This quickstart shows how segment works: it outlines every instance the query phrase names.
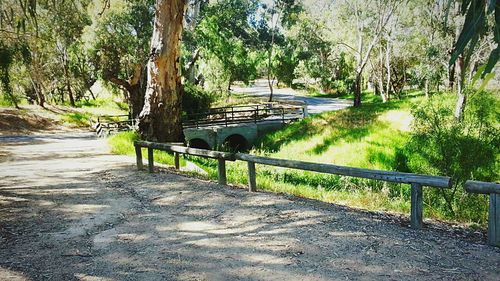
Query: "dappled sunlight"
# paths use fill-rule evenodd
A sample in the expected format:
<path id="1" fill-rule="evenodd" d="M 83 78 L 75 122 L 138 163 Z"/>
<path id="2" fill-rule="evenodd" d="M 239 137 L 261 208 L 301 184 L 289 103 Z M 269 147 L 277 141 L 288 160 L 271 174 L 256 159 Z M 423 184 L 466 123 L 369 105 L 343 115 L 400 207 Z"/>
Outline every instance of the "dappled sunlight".
<path id="1" fill-rule="evenodd" d="M 83 204 L 63 204 L 65 205 L 61 205 L 57 208 L 54 209 L 62 213 L 66 213 L 69 215 L 76 216 L 80 217 L 79 216 L 83 214 L 96 214 L 102 212 L 105 208 L 109 208 L 110 206 L 105 205 Z"/>
<path id="2" fill-rule="evenodd" d="M 84 281 L 117 281 L 117 279 L 104 277 L 100 276 L 97 276 L 89 274 L 79 273 L 77 273 L 74 275 L 77 280 Z"/>
<path id="3" fill-rule="evenodd" d="M 35 280 L 28 277 L 26 275 L 21 272 L 17 272 L 14 270 L 10 269 L 0 266 L 0 279 L 4 280 L 13 281 L 24 281 Z"/>
<path id="4" fill-rule="evenodd" d="M 413 120 L 413 117 L 410 112 L 406 111 L 392 110 L 387 112 L 380 115 L 377 119 L 380 121 L 387 122 L 394 128 L 404 132 L 410 132 L 411 130 L 411 124 Z"/>
<path id="5" fill-rule="evenodd" d="M 492 252 L 486 258 L 478 248 L 453 239 L 441 240 L 441 233 L 433 231 L 419 232 L 401 226 L 400 219 L 386 220 L 370 213 L 330 204 L 261 192 L 250 193 L 242 189 L 224 187 L 210 182 L 167 173 L 149 174 L 131 167 L 129 158 L 101 155 L 87 155 L 82 158 L 65 157 L 61 154 L 50 160 L 35 159 L 9 163 L 0 173 L 5 175 L 0 186 L 0 203 L 3 213 L 0 219 L 8 227 L 0 229 L 0 244 L 7 252 L 0 264 L 12 266 L 11 272 L 19 272 L 35 279 L 47 269 L 62 271 L 53 279 L 104 280 L 181 280 L 185 279 L 232 280 L 240 279 L 259 280 L 273 278 L 277 280 L 324 280 L 352 278 L 383 279 L 406 279 L 423 276 L 419 269 L 453 268 L 458 260 L 440 248 L 436 253 L 436 245 L 447 245 L 458 251 L 467 252 L 464 258 L 474 257 L 477 261 L 492 267 L 496 253 Z M 386 191 L 368 196 L 359 190 L 329 190 L 329 183 L 344 185 L 344 181 L 323 181 L 317 177 L 319 186 L 291 185 L 290 193 L 302 196 L 314 192 L 324 200 L 346 202 L 367 209 L 390 203 Z M 258 187 L 278 188 L 280 184 L 265 175 L 258 179 Z M 298 176 L 289 170 L 276 169 L 288 177 Z M 379 140 L 373 139 L 370 145 L 375 148 L 380 147 Z M 29 268 L 23 264 L 39 264 L 41 268 Z M 402 254 L 408 257 L 406 262 L 398 258 Z M 28 175 L 22 170 L 37 170 Z M 258 171 L 264 173 L 265 169 L 259 164 Z M 342 146 L 347 143 L 343 140 L 336 143 Z M 431 259 L 418 259 L 424 254 Z"/>

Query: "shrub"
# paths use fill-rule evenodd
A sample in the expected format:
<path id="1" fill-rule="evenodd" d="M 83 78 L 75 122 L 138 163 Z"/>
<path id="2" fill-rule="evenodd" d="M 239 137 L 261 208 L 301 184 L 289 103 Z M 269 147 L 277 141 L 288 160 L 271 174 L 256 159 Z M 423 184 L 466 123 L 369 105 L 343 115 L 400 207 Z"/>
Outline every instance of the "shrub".
<path id="1" fill-rule="evenodd" d="M 183 111 L 189 114 L 198 112 L 205 111 L 210 108 L 210 106 L 213 101 L 213 96 L 199 87 L 191 84 L 187 84 L 184 86 L 183 105 Z"/>
<path id="2" fill-rule="evenodd" d="M 466 193 L 462 187 L 466 180 L 471 179 L 490 181 L 498 180 L 498 155 L 500 144 L 500 135 L 496 127 L 499 115 L 498 108 L 498 101 L 490 94 L 482 93 L 469 101 L 462 121 L 457 121 L 453 115 L 453 97 L 437 96 L 413 110 L 414 119 L 412 136 L 407 145 L 397 157 L 399 165 L 398 169 L 419 173 L 450 176 L 453 182 L 451 189 L 429 189 L 426 199 L 431 208 L 438 208 L 445 216 L 482 222 L 486 219 L 487 202 L 484 198 Z"/>

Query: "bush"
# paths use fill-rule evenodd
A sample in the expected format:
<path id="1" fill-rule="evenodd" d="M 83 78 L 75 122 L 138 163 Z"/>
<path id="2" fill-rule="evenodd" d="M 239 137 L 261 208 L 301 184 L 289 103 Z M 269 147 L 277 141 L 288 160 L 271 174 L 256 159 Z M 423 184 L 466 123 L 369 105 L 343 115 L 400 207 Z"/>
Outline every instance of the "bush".
<path id="1" fill-rule="evenodd" d="M 451 217 L 479 222 L 484 222 L 486 218 L 487 201 L 485 197 L 480 197 L 466 193 L 463 188 L 465 181 L 471 179 L 486 181 L 494 181 L 499 178 L 498 159 L 500 144 L 500 135 L 496 128 L 499 115 L 499 102 L 490 94 L 483 93 L 470 100 L 462 121 L 457 121 L 453 115 L 454 103 L 453 96 L 436 96 L 413 111 L 414 119 L 413 130 L 411 138 L 407 145 L 397 157 L 399 165 L 398 169 L 419 173 L 448 176 L 452 178 L 452 189 L 430 189 L 426 194 L 426 200 L 431 208 L 436 208 L 438 213 L 442 213 L 447 217 Z"/>
<path id="2" fill-rule="evenodd" d="M 184 86 L 183 103 L 183 111 L 188 114 L 205 111 L 209 109 L 211 104 L 213 101 L 213 96 L 199 87 L 191 84 L 187 84 Z"/>

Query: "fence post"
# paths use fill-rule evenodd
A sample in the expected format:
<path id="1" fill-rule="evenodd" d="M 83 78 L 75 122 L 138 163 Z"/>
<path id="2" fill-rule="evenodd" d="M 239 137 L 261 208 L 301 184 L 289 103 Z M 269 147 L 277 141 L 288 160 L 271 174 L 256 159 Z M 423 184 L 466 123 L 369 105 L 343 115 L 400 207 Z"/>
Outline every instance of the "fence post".
<path id="1" fill-rule="evenodd" d="M 225 185 L 227 184 L 226 171 L 225 163 L 225 159 L 221 158 L 218 158 L 218 183 L 221 185 Z"/>
<path id="2" fill-rule="evenodd" d="M 138 170 L 142 170 L 143 169 L 142 152 L 141 147 L 139 146 L 135 146 L 136 160 Z"/>
<path id="3" fill-rule="evenodd" d="M 411 186 L 411 227 L 415 229 L 421 229 L 423 224 L 423 194 L 422 187 L 420 184 L 416 183 L 412 183 Z"/>
<path id="4" fill-rule="evenodd" d="M 179 170 L 180 168 L 180 159 L 179 155 L 180 156 L 178 152 L 174 152 L 174 161 L 175 169 Z"/>
<path id="5" fill-rule="evenodd" d="M 500 194 L 491 193 L 490 196 L 489 208 L 488 229 L 488 242 L 490 245 L 500 247 Z"/>
<path id="6" fill-rule="evenodd" d="M 255 163 L 250 161 L 247 162 L 248 166 L 248 181 L 249 191 L 251 192 L 255 192 L 256 190 L 256 174 Z"/>
<path id="7" fill-rule="evenodd" d="M 148 169 L 149 173 L 153 173 L 154 171 L 154 165 L 153 148 L 148 147 Z"/>

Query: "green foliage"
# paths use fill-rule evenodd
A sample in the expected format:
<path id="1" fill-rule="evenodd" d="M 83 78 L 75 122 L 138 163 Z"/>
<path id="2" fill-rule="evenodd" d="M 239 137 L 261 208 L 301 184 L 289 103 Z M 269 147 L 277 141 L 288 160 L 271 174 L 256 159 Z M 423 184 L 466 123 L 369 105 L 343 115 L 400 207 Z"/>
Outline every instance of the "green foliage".
<path id="1" fill-rule="evenodd" d="M 425 216 L 430 217 L 485 224 L 488 205 L 487 197 L 467 194 L 462 190 L 464 178 L 493 181 L 498 180 L 498 133 L 492 130 L 499 119 L 498 99 L 487 93 L 481 93 L 481 97 L 472 101 L 465 117 L 466 125 L 458 125 L 454 120 L 451 109 L 452 97 L 437 96 L 431 101 L 424 102 L 424 98 L 408 96 L 408 100 L 383 103 L 378 99 L 366 103 L 364 107 L 316 115 L 290 125 L 272 134 L 265 136 L 251 153 L 285 159 L 290 159 L 376 169 L 424 173 L 438 175 L 454 173 L 455 194 L 450 190 L 429 188 L 424 192 Z M 386 210 L 408 213 L 410 206 L 410 189 L 408 185 L 395 184 L 272 167 L 262 165 L 257 172 L 257 185 L 261 188 L 275 192 L 283 192 L 299 196 L 374 210 Z M 229 183 L 247 184 L 245 162 L 227 163 Z M 190 160 L 208 172 L 209 178 L 216 179 L 216 161 L 189 156 Z M 413 107 L 417 119 L 414 124 L 417 133 L 410 134 L 411 112 Z M 453 161 L 449 162 L 436 152 L 439 146 Z M 453 213 L 448 210 L 447 197 L 452 198 Z M 133 154 L 133 148 L 130 144 L 126 154 Z M 163 163 L 173 164 L 168 157 Z M 365 93 L 366 97 L 375 96 L 371 93 Z"/>
<path id="2" fill-rule="evenodd" d="M 141 65 L 146 63 L 149 50 L 149 42 L 151 38 L 153 27 L 153 0 L 128 0 L 122 9 L 111 10 L 97 20 L 93 36 L 92 46 L 89 50 L 89 55 L 95 57 L 94 59 L 98 62 L 100 74 L 103 79 L 108 80 L 115 78 L 127 80 L 132 75 L 131 71 L 135 69 L 136 65 Z"/>
<path id="3" fill-rule="evenodd" d="M 461 11 L 462 15 L 465 15 L 465 18 L 462 30 L 455 44 L 453 52 L 450 59 L 450 65 L 453 65 L 461 54 L 465 55 L 466 65 L 475 51 L 475 47 L 479 41 L 481 37 L 487 34 L 489 28 L 488 24 L 487 15 L 493 13 L 495 14 L 495 18 L 493 26 L 494 41 L 498 46 L 490 53 L 486 67 L 481 72 L 483 77 L 492 71 L 498 61 L 500 54 L 500 3 L 496 0 L 485 1 L 461 0 Z"/>
<path id="4" fill-rule="evenodd" d="M 214 99 L 212 95 L 202 89 L 202 88 L 188 83 L 184 85 L 183 104 L 183 111 L 189 114 L 199 112 L 207 111 L 210 107 L 210 106 Z"/>
<path id="5" fill-rule="evenodd" d="M 273 61 L 273 72 L 276 76 L 279 82 L 283 82 L 286 86 L 292 86 L 293 81 L 296 77 L 295 70 L 299 64 L 300 61 L 298 56 L 299 54 L 295 49 L 294 44 L 290 42 L 284 46 L 280 48 L 275 48 L 275 57 Z"/>
<path id="6" fill-rule="evenodd" d="M 254 25 L 256 21 L 253 19 L 257 6 L 255 1 L 241 0 L 223 0 L 208 6 L 204 11 L 204 17 L 197 26 L 193 34 L 188 35 L 191 45 L 187 46 L 187 50 L 193 50 L 201 47 L 203 50 L 203 55 L 209 60 L 215 60 L 220 64 L 224 74 L 221 76 L 226 78 L 227 89 L 233 81 L 242 81 L 247 84 L 257 77 L 257 66 L 262 57 L 257 54 L 256 50 L 258 43 L 258 35 Z M 221 77 L 220 73 L 204 73 L 205 78 L 216 77 Z M 214 84 L 209 78 L 207 82 Z"/>
<path id="7" fill-rule="evenodd" d="M 484 200 L 464 192 L 463 185 L 467 179 L 474 179 L 484 181 L 495 181 L 499 179 L 499 163 L 500 137 L 498 126 L 500 102 L 489 93 L 483 92 L 470 101 L 469 108 L 465 111 L 464 119 L 460 122 L 454 118 L 453 111 L 452 96 L 438 96 L 425 103 L 412 112 L 415 117 L 412 135 L 411 139 L 398 157 L 400 162 L 399 168 L 413 172 L 437 175 L 446 175 L 452 178 L 453 188 L 449 190 L 429 190 L 428 199 L 432 204 L 448 217 L 452 217 L 480 222 L 484 222 L 486 217 Z"/>

